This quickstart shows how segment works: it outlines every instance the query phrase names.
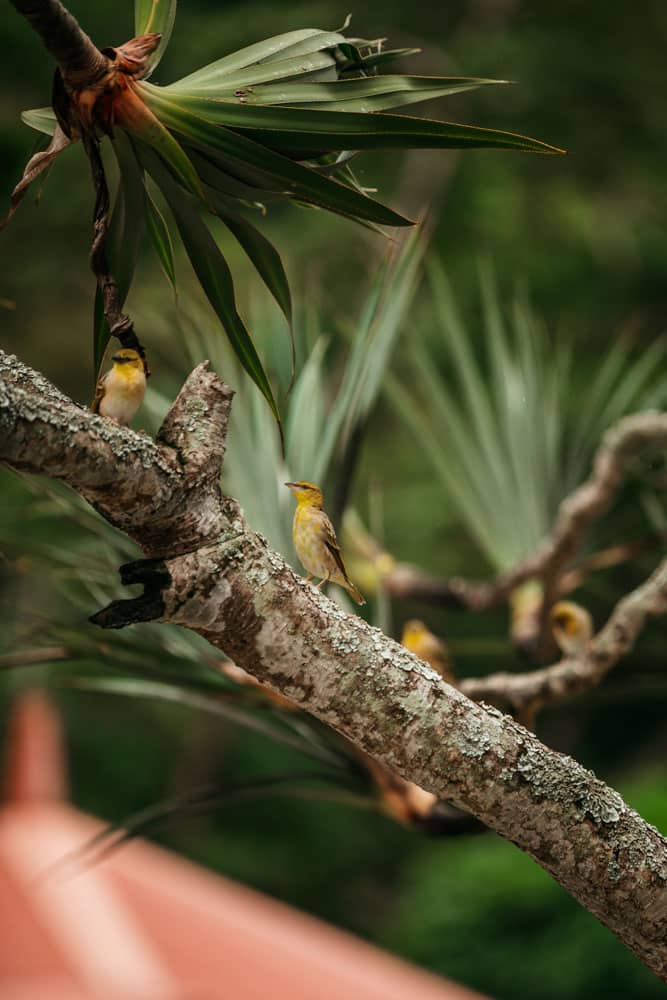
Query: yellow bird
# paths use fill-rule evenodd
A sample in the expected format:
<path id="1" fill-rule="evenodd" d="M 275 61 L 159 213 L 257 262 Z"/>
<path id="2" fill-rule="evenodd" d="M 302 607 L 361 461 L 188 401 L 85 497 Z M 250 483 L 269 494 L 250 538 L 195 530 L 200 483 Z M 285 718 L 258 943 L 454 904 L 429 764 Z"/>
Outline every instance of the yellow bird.
<path id="1" fill-rule="evenodd" d="M 344 564 L 333 526 L 323 507 L 324 498 L 320 487 L 307 481 L 285 483 L 295 495 L 297 502 L 293 523 L 293 539 L 296 552 L 308 575 L 307 580 L 317 577 L 321 578 L 318 587 L 330 581 L 346 589 L 358 605 L 366 604 L 364 597 L 349 579 Z"/>
<path id="2" fill-rule="evenodd" d="M 446 644 L 430 631 L 424 623 L 413 618 L 404 624 L 401 640 L 402 645 L 429 665 L 449 683 L 456 682 Z"/>
<path id="3" fill-rule="evenodd" d="M 578 655 L 585 651 L 594 633 L 593 619 L 586 609 L 575 603 L 567 601 L 560 601 L 553 606 L 550 613 L 550 621 L 554 637 L 561 651 L 567 656 Z"/>
<path id="4" fill-rule="evenodd" d="M 146 387 L 146 376 L 144 362 L 138 352 L 133 349 L 126 348 L 115 353 L 112 357 L 113 367 L 98 381 L 94 398 L 90 408 L 93 413 L 98 413 L 123 425 L 129 425 L 144 399 Z"/>

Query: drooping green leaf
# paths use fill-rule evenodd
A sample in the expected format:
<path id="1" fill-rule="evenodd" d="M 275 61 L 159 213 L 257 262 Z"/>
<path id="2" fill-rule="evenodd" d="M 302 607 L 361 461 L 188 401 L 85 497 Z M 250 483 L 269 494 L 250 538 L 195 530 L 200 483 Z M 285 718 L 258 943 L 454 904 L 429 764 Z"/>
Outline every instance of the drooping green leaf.
<path id="1" fill-rule="evenodd" d="M 147 228 L 154 247 L 166 276 L 175 292 L 176 286 L 173 246 L 169 229 L 158 207 L 148 191 L 146 191 L 145 206 Z"/>
<path id="2" fill-rule="evenodd" d="M 99 864 L 132 839 L 139 836 L 146 837 L 176 821 L 230 806 L 238 807 L 240 802 L 266 798 L 287 798 L 329 802 L 360 809 L 380 811 L 375 797 L 346 790 L 344 786 L 337 787 L 342 777 L 324 772 L 293 772 L 227 783 L 223 785 L 190 789 L 186 793 L 170 797 L 125 817 L 118 823 L 110 824 L 74 851 L 64 855 L 47 872 L 52 875 L 65 875 L 71 864 L 73 872 L 79 873 L 82 867 Z"/>
<path id="3" fill-rule="evenodd" d="M 280 416 L 271 387 L 251 338 L 237 310 L 232 276 L 228 266 L 208 228 L 200 217 L 193 203 L 175 183 L 156 157 L 139 151 L 142 162 L 162 192 L 174 217 L 185 248 L 202 288 L 220 320 L 236 355 L 243 368 L 252 379 L 265 397 L 282 432 Z"/>
<path id="4" fill-rule="evenodd" d="M 411 225 L 410 221 L 377 202 L 356 192 L 347 186 L 322 176 L 242 135 L 208 121 L 173 102 L 149 85 L 141 85 L 141 91 L 166 125 L 206 151 L 212 149 L 222 153 L 230 165 L 230 172 L 240 171 L 242 180 L 247 170 L 270 190 L 282 190 L 284 195 L 356 219 L 364 219 L 381 225 L 394 226 Z"/>
<path id="5" fill-rule="evenodd" d="M 140 100 L 136 100 L 128 113 L 119 118 L 119 125 L 140 142 L 155 150 L 170 172 L 183 187 L 204 202 L 205 195 L 199 178 L 195 169 L 183 148 L 155 114 Z"/>
<path id="6" fill-rule="evenodd" d="M 148 75 L 152 73 L 160 61 L 169 43 L 173 28 L 176 12 L 177 0 L 135 0 L 134 10 L 135 31 L 138 36 L 155 32 L 162 35 L 160 43 L 149 59 L 150 69 Z"/>
<path id="7" fill-rule="evenodd" d="M 214 99 L 187 95 L 172 91 L 166 101 L 155 86 L 141 84 L 140 89 L 148 104 L 171 128 L 178 129 L 188 111 L 201 120 L 230 129 L 241 130 L 250 137 L 277 150 L 321 151 L 402 148 L 503 148 L 545 153 L 564 153 L 561 149 L 535 139 L 505 131 L 397 115 L 312 110 L 280 106 L 241 105 Z"/>
<path id="8" fill-rule="evenodd" d="M 215 692 L 207 693 L 189 690 L 182 685 L 170 684 L 160 680 L 150 680 L 134 677 L 107 677 L 83 678 L 70 681 L 71 685 L 84 690 L 128 697 L 159 699 L 222 717 L 231 723 L 239 725 L 263 735 L 272 740 L 316 757 L 311 745 L 258 715 L 246 710 L 239 705 Z"/>
<path id="9" fill-rule="evenodd" d="M 228 213 L 223 210 L 217 213 L 244 250 L 260 276 L 282 311 L 288 324 L 291 356 L 291 379 L 294 379 L 296 367 L 296 351 L 292 321 L 292 308 L 291 295 L 288 280 L 279 254 L 267 238 L 242 216 Z"/>
<path id="10" fill-rule="evenodd" d="M 280 256 L 269 240 L 246 219 L 238 214 L 229 212 L 227 204 L 219 199 L 218 195 L 212 191 L 209 195 L 209 200 L 213 207 L 217 216 L 222 220 L 244 250 L 284 314 L 290 325 L 292 321 L 292 304 L 288 280 Z"/>
<path id="11" fill-rule="evenodd" d="M 245 203 L 248 207 L 264 209 L 265 205 L 272 202 L 280 202 L 285 200 L 285 195 L 278 189 L 271 190 L 250 183 L 250 176 L 243 182 L 228 172 L 230 164 L 222 155 L 210 149 L 203 153 L 201 149 L 184 142 L 185 148 L 201 179 L 208 187 L 212 188 L 227 200 L 230 208 L 238 201 Z"/>
<path id="12" fill-rule="evenodd" d="M 119 131 L 114 140 L 113 147 L 119 167 L 119 184 L 105 248 L 109 269 L 116 281 L 121 307 L 129 291 L 135 271 L 144 225 L 144 187 L 140 169 L 125 136 Z M 101 295 L 98 287 L 96 291 L 94 310 L 94 371 L 99 372 L 110 336 L 110 331 L 103 312 Z"/>

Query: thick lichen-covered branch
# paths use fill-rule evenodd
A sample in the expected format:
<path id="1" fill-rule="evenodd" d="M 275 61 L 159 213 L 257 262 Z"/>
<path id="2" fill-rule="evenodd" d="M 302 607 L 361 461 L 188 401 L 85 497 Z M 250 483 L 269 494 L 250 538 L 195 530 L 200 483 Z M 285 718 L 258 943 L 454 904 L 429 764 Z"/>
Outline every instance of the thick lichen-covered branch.
<path id="1" fill-rule="evenodd" d="M 106 626 L 119 627 L 141 618 L 175 623 L 198 632 L 246 670 L 331 726 L 400 775 L 472 814 L 528 853 L 635 952 L 657 975 L 667 978 L 667 840 L 624 803 L 621 797 L 578 763 L 543 746 L 535 736 L 496 709 L 469 700 L 408 651 L 359 618 L 345 612 L 299 576 L 246 525 L 237 504 L 219 493 L 218 480 L 231 394 L 204 365 L 196 369 L 184 387 L 156 443 L 80 409 L 14 359 L 0 356 L 0 459 L 9 465 L 62 478 L 137 542 L 151 558 L 124 567 L 123 579 L 145 585 L 144 598 L 116 602 L 102 614 Z"/>
<path id="2" fill-rule="evenodd" d="M 192 549 L 215 533 L 220 523 L 218 474 L 232 394 L 203 363 L 193 371 L 174 405 L 158 442 L 89 412 L 68 399 L 41 376 L 22 364 L 16 357 L 0 351 L 0 459 L 15 468 L 63 480 L 85 498 L 112 524 L 135 539 L 148 557 Z M 201 470 L 195 475 L 184 476 L 184 468 Z M 215 469 L 211 469 L 211 455 L 218 461 Z"/>

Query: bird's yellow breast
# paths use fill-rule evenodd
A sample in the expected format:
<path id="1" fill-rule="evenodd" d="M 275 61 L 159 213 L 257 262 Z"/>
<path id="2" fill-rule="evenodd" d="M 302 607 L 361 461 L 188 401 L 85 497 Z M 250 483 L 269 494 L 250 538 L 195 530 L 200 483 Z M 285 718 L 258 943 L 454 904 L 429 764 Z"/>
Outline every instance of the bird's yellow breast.
<path id="1" fill-rule="evenodd" d="M 124 424 L 129 424 L 142 402 L 146 386 L 146 380 L 143 367 L 134 367 L 130 365 L 115 365 L 104 378 L 104 393 L 99 405 L 99 412 L 104 416 L 110 417 Z"/>
<path id="2" fill-rule="evenodd" d="M 107 388 L 112 384 L 117 391 L 131 393 L 142 391 L 145 385 L 145 373 L 142 367 L 138 367 L 128 364 L 115 364 L 109 374 L 107 380 Z"/>
<path id="3" fill-rule="evenodd" d="M 293 524 L 293 539 L 296 552 L 301 562 L 308 572 L 315 576 L 323 578 L 329 575 L 334 581 L 337 568 L 333 559 L 323 540 L 322 520 L 323 512 L 315 508 L 301 504 L 296 508 Z"/>

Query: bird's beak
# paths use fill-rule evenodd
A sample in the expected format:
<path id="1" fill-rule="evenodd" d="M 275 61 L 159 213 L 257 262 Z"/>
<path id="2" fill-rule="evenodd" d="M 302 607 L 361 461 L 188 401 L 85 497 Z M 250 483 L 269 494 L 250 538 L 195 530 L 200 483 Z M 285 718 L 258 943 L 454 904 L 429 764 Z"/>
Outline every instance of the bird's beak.
<path id="1" fill-rule="evenodd" d="M 297 488 L 297 484 L 292 482 L 287 482 L 283 484 L 291 489 L 293 489 Z"/>

